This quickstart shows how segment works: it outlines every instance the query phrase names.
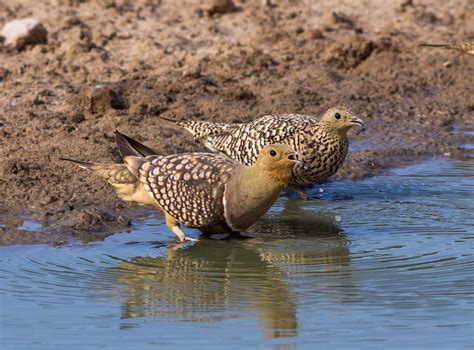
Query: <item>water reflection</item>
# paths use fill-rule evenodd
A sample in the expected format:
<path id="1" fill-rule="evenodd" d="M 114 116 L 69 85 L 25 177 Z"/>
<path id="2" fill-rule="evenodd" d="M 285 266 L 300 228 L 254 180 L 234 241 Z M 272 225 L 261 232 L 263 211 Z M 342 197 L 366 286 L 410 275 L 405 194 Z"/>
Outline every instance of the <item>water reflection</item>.
<path id="1" fill-rule="evenodd" d="M 269 237 L 273 238 L 278 237 L 283 238 L 317 236 L 344 236 L 344 232 L 337 224 L 335 220 L 336 213 L 332 214 L 326 210 L 319 212 L 315 208 L 320 201 L 316 200 L 306 202 L 294 199 L 285 199 L 278 202 L 275 208 L 283 207 L 281 211 L 276 212 L 272 212 L 268 215 L 260 219 L 249 231 L 254 237 Z M 309 206 L 309 210 L 304 209 Z"/>
<path id="2" fill-rule="evenodd" d="M 122 319 L 142 317 L 169 317 L 182 321 L 194 322 L 213 321 L 252 315 L 259 319 L 259 323 L 266 338 L 291 337 L 297 335 L 298 325 L 296 310 L 295 292 L 288 283 L 288 266 L 299 266 L 320 264 L 325 271 L 335 271 L 350 264 L 350 258 L 347 239 L 340 229 L 326 219 L 314 215 L 307 215 L 302 209 L 291 205 L 285 209 L 287 215 L 280 215 L 263 220 L 251 231 L 257 238 L 250 240 L 232 240 L 222 241 L 203 238 L 188 249 L 180 249 L 168 248 L 166 255 L 161 257 L 137 257 L 122 261 L 119 265 L 107 271 L 125 288 L 122 292 Z M 269 238 L 270 235 L 278 237 L 288 237 L 302 232 L 309 233 L 310 244 L 303 239 L 294 240 Z M 294 213 L 302 216 L 304 220 L 295 220 Z"/>
<path id="3" fill-rule="evenodd" d="M 309 210 L 304 209 L 308 204 L 298 200 L 288 200 L 283 203 L 283 211 L 262 218 L 249 232 L 257 239 L 252 242 L 255 248 L 259 250 L 262 258 L 269 263 L 278 265 L 287 264 L 305 265 L 312 264 L 319 264 L 324 266 L 327 271 L 338 271 L 343 267 L 350 267 L 350 254 L 349 247 L 351 243 L 342 229 L 337 225 L 333 215 L 329 212 L 319 213 L 313 209 Z M 310 206 L 315 205 L 311 202 Z M 266 239 L 270 238 L 270 242 Z"/>

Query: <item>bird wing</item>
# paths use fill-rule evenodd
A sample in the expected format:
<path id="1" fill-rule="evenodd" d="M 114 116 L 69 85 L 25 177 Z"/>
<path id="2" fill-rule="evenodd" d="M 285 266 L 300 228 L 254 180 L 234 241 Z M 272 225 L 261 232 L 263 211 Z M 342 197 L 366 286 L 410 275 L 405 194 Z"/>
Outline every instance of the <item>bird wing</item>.
<path id="1" fill-rule="evenodd" d="M 208 135 L 201 139 L 205 146 L 211 150 L 225 155 L 245 165 L 252 165 L 256 160 L 261 149 L 266 145 L 273 143 L 284 143 L 288 144 L 298 151 L 294 136 L 319 122 L 313 117 L 303 115 L 285 114 L 277 116 L 264 116 L 250 123 L 234 124 L 229 125 L 221 132 Z"/>
<path id="2" fill-rule="evenodd" d="M 151 193 L 162 209 L 184 225 L 190 227 L 207 227 L 215 225 L 224 220 L 223 194 L 225 185 L 239 165 L 225 157 L 213 154 L 203 153 L 186 153 L 168 156 L 152 156 L 142 159 L 141 163 L 136 166 L 132 165 L 131 172 L 136 171 L 141 182 L 145 184 L 145 189 Z M 128 165 L 139 158 L 128 156 L 125 160 Z"/>
<path id="3" fill-rule="evenodd" d="M 156 202 L 144 188 L 143 184 L 139 180 L 135 174 L 131 172 L 125 164 L 104 164 L 80 161 L 68 158 L 60 157 L 61 160 L 66 160 L 77 164 L 82 168 L 87 169 L 99 176 L 108 180 L 109 184 L 111 184 L 120 198 L 126 201 L 132 202 L 136 202 L 142 205 L 147 205 L 152 207 L 156 207 Z"/>

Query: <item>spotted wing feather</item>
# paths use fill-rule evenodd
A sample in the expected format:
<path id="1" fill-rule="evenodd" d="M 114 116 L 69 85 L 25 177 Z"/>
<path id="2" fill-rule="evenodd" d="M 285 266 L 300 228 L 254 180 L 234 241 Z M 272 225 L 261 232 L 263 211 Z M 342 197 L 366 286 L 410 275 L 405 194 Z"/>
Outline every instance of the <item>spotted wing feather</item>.
<path id="1" fill-rule="evenodd" d="M 165 156 L 156 156 L 146 157 L 147 161 L 142 164 L 138 170 L 140 179 L 145 185 L 145 189 L 151 193 L 162 209 L 168 213 L 184 225 L 190 227 L 210 227 L 224 221 L 223 193 L 225 184 L 229 181 L 231 175 L 239 165 L 225 157 L 213 154 L 199 153 Z"/>
<path id="2" fill-rule="evenodd" d="M 318 121 L 312 117 L 303 115 L 285 114 L 277 116 L 265 116 L 249 123 L 239 124 L 230 124 L 223 128 L 221 133 L 215 132 L 202 139 L 204 143 L 210 150 L 215 150 L 234 159 L 243 164 L 248 165 L 252 165 L 256 160 L 261 149 L 265 146 L 272 143 L 285 143 L 291 145 L 295 150 L 299 149 L 296 135 L 307 130 Z"/>
<path id="3" fill-rule="evenodd" d="M 273 143 L 284 143 L 290 145 L 294 150 L 299 152 L 303 163 L 294 166 L 292 184 L 305 185 L 324 180 L 336 173 L 344 161 L 348 148 L 347 140 L 339 138 L 322 127 L 318 119 L 311 116 L 294 114 L 286 114 L 277 116 L 265 116 L 249 123 L 235 124 L 216 124 L 205 122 L 188 122 L 195 124 L 196 135 L 201 135 L 202 142 L 211 150 L 218 152 L 246 165 L 252 165 L 256 160 L 260 151 L 265 145 Z"/>

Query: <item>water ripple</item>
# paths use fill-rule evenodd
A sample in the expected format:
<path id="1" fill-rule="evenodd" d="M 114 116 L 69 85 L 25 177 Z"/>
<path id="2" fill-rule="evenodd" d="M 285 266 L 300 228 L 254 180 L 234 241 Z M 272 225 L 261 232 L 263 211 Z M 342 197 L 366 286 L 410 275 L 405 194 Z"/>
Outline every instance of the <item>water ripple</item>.
<path id="1" fill-rule="evenodd" d="M 117 328 L 137 335 L 137 341 L 152 343 L 156 329 L 168 329 L 170 333 L 160 333 L 161 341 L 171 344 L 177 340 L 171 337 L 182 324 L 197 325 L 185 331 L 194 332 L 211 329 L 232 342 L 231 333 L 218 333 L 229 327 L 263 339 L 293 338 L 296 343 L 305 344 L 317 335 L 321 341 L 331 341 L 334 328 L 354 344 L 366 344 L 375 341 L 386 342 L 402 333 L 413 341 L 436 344 L 449 336 L 452 345 L 464 345 L 473 324 L 474 246 L 470 243 L 474 236 L 472 163 L 442 161 L 398 170 L 392 174 L 358 182 L 338 181 L 319 186 L 310 191 L 315 200 L 303 202 L 282 197 L 266 216 L 248 232 L 254 240 L 213 240 L 203 238 L 195 244 L 186 244 L 183 249 L 176 249 L 170 233 L 165 230 L 161 217 L 154 218 L 130 234 L 118 234 L 88 245 L 77 243 L 61 248 L 42 246 L 0 247 L 0 296 L 2 304 L 2 326 L 9 335 L 9 344 L 18 345 L 24 337 L 22 325 L 39 325 L 43 331 L 32 336 L 38 342 L 68 329 L 101 328 L 101 337 L 111 344 L 117 344 Z M 44 312 L 61 315 L 66 310 L 67 317 L 50 317 L 44 325 L 38 317 Z M 69 338 L 56 338 L 65 348 Z"/>

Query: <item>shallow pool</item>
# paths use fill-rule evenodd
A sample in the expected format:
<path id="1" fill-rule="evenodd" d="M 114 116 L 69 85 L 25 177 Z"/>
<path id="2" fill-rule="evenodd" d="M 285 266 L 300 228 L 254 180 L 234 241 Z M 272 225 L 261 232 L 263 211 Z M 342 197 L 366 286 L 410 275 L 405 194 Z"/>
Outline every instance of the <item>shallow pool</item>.
<path id="1" fill-rule="evenodd" d="M 474 347 L 474 162 L 437 160 L 394 171 L 390 174 L 357 182 L 337 181 L 314 187 L 310 195 L 317 200 L 303 202 L 282 196 L 272 210 L 251 231 L 254 239 L 230 240 L 203 239 L 180 247 L 174 244 L 174 235 L 167 230 L 161 217 L 152 216 L 146 223 L 137 223 L 131 233 L 115 234 L 100 242 L 53 247 L 41 245 L 0 247 L 0 341 L 2 349 L 155 349 L 194 348 L 223 349 L 258 348 L 298 349 L 315 347 L 335 349 L 360 348 L 387 349 L 414 348 L 465 349 Z M 198 231 L 188 230 L 189 236 L 198 237 Z"/>

